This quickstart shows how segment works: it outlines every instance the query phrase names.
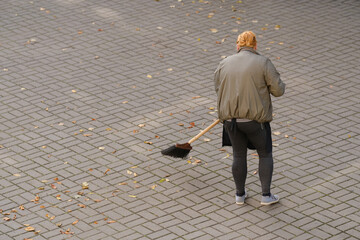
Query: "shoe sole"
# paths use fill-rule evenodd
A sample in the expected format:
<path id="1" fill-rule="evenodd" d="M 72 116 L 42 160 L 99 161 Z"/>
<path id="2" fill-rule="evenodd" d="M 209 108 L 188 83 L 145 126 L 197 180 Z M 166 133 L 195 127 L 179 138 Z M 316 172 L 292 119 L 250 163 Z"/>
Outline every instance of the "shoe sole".
<path id="1" fill-rule="evenodd" d="M 278 199 L 278 200 L 267 203 L 263 202 L 261 202 L 261 206 L 262 205 L 266 206 L 274 204 L 279 202 L 280 199 Z"/>

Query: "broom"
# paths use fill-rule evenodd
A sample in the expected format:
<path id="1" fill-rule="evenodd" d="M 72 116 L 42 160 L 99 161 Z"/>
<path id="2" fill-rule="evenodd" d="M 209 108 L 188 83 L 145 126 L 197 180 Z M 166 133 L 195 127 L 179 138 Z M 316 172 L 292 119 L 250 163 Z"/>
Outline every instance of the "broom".
<path id="1" fill-rule="evenodd" d="M 194 137 L 186 143 L 182 144 L 175 144 L 175 145 L 161 151 L 162 154 L 168 156 L 176 158 L 183 158 L 187 157 L 187 156 L 192 149 L 191 144 L 192 143 L 198 139 L 216 125 L 221 121 L 218 118 L 216 121 L 209 126 Z"/>

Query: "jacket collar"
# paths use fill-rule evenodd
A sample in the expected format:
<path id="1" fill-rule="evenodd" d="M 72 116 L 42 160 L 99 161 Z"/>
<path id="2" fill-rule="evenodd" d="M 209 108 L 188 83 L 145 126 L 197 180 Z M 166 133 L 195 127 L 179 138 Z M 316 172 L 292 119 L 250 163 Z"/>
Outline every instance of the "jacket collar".
<path id="1" fill-rule="evenodd" d="M 238 54 L 240 51 L 249 51 L 255 54 L 260 55 L 257 51 L 250 47 L 242 47 L 238 50 Z"/>

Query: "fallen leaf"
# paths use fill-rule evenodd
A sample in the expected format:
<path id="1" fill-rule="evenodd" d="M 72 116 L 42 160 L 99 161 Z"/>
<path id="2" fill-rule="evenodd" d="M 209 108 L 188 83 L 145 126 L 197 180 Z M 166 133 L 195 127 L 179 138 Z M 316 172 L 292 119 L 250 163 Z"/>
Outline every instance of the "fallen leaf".
<path id="1" fill-rule="evenodd" d="M 8 217 L 4 217 L 3 220 L 8 221 L 10 221 L 12 219 Z"/>
<path id="2" fill-rule="evenodd" d="M 26 227 L 25 230 L 29 232 L 35 231 L 35 228 L 34 228 L 30 226 L 28 227 Z"/>
<path id="3" fill-rule="evenodd" d="M 145 124 L 139 124 L 138 126 L 142 128 L 143 127 L 145 127 Z"/>
<path id="4" fill-rule="evenodd" d="M 117 184 L 119 185 L 127 185 L 129 183 L 123 182 L 121 183 Z"/>
<path id="5" fill-rule="evenodd" d="M 21 175 L 17 173 L 18 174 L 12 174 L 17 177 L 18 177 L 22 176 Z"/>
<path id="6" fill-rule="evenodd" d="M 83 182 L 82 185 L 82 189 L 88 189 L 89 184 L 87 182 Z"/>
<path id="7" fill-rule="evenodd" d="M 71 224 L 74 225 L 78 223 L 80 221 L 78 220 L 75 221 Z"/>
<path id="8" fill-rule="evenodd" d="M 51 184 L 51 187 L 54 189 L 58 188 L 53 184 Z"/>
<path id="9" fill-rule="evenodd" d="M 86 208 L 87 207 L 83 204 L 78 204 L 78 206 L 82 208 Z"/>
<path id="10" fill-rule="evenodd" d="M 275 25 L 274 29 L 275 28 L 277 30 L 278 30 L 282 27 L 279 25 Z"/>
<path id="11" fill-rule="evenodd" d="M 148 141 L 144 141 L 145 145 L 146 144 L 152 145 L 153 143 Z"/>
<path id="12" fill-rule="evenodd" d="M 136 196 L 134 195 L 127 195 L 132 198 L 136 198 Z"/>
<path id="13" fill-rule="evenodd" d="M 209 30 L 213 33 L 217 33 L 218 31 L 219 30 L 213 28 Z"/>
<path id="14" fill-rule="evenodd" d="M 112 220 L 110 221 L 106 222 L 110 224 L 111 223 L 115 223 L 117 221 Z"/>
<path id="15" fill-rule="evenodd" d="M 111 169 L 107 169 L 104 173 L 105 176 L 110 170 Z"/>
<path id="16" fill-rule="evenodd" d="M 278 132 L 273 132 L 274 135 L 280 135 L 281 133 L 277 131 Z"/>
<path id="17" fill-rule="evenodd" d="M 20 210 L 24 210 L 25 209 L 23 205 L 20 205 L 19 208 Z"/>
<path id="18" fill-rule="evenodd" d="M 104 147 L 99 147 L 100 150 L 104 150 L 106 148 Z"/>
<path id="19" fill-rule="evenodd" d="M 152 76 L 148 74 L 147 76 L 150 80 L 152 77 Z"/>
<path id="20" fill-rule="evenodd" d="M 106 131 L 111 131 L 113 129 L 109 128 L 106 128 Z"/>
<path id="21" fill-rule="evenodd" d="M 73 94 L 74 93 L 78 92 L 76 90 L 72 90 Z"/>

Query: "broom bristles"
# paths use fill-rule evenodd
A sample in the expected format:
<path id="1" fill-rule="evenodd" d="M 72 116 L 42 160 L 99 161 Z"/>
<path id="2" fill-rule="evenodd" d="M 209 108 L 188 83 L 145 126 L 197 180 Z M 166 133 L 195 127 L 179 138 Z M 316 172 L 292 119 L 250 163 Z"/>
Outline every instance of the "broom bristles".
<path id="1" fill-rule="evenodd" d="M 176 158 L 186 158 L 191 150 L 192 148 L 189 143 L 184 143 L 186 144 L 177 144 L 161 151 L 162 154 L 168 156 Z"/>

